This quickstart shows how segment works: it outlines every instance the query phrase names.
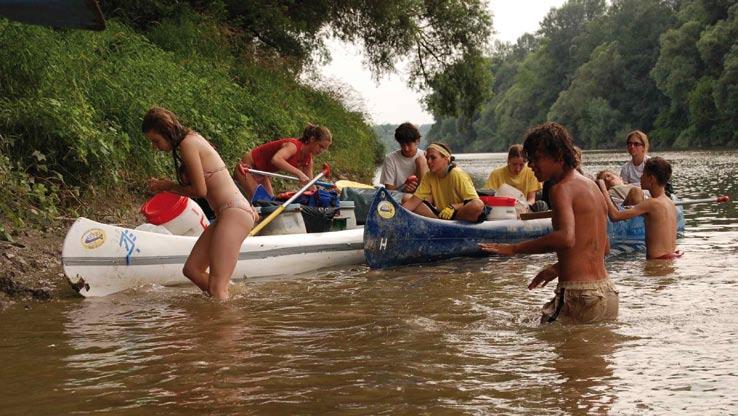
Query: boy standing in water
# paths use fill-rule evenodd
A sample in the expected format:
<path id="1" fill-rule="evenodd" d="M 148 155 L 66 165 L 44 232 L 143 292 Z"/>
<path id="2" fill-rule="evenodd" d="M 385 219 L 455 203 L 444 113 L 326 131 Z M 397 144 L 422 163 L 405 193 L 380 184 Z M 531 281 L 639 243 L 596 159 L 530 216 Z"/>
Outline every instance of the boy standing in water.
<path id="1" fill-rule="evenodd" d="M 555 278 L 559 279 L 554 298 L 544 306 L 541 322 L 553 322 L 558 319 L 564 322 L 589 323 L 617 318 L 619 297 L 605 269 L 604 258 L 609 249 L 607 233 L 607 208 L 605 200 L 595 184 L 576 170 L 577 162 L 573 141 L 567 129 L 556 123 L 546 123 L 533 128 L 526 133 L 524 149 L 529 164 L 539 182 L 551 180 L 553 184 L 550 191 L 553 231 L 543 237 L 514 244 L 483 243 L 479 246 L 487 252 L 505 255 L 556 252 L 558 262 L 545 268 L 534 277 L 527 288 L 542 287 Z"/>
<path id="2" fill-rule="evenodd" d="M 609 198 L 606 198 L 608 205 L 608 215 L 612 221 L 620 221 L 643 215 L 646 233 L 647 259 L 672 259 L 680 257 L 683 253 L 676 249 L 677 223 L 677 211 L 674 203 L 665 193 L 666 185 L 671 177 L 672 169 L 669 163 L 661 157 L 653 157 L 645 161 L 642 175 L 640 179 L 642 188 L 650 192 L 652 198 L 644 200 L 633 207 L 622 211 L 618 210 Z M 608 195 L 605 182 L 599 179 L 598 184 L 603 194 Z"/>

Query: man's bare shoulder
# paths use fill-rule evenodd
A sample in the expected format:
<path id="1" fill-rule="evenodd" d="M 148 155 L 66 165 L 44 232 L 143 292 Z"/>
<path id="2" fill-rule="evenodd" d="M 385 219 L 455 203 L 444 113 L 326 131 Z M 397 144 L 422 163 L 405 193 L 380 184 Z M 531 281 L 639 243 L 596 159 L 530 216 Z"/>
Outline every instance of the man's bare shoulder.
<path id="1" fill-rule="evenodd" d="M 676 206 L 671 198 L 665 195 L 658 196 L 660 197 L 646 199 L 643 203 L 650 203 L 649 207 L 653 209 L 663 210 L 668 212 L 672 211 L 676 212 Z"/>

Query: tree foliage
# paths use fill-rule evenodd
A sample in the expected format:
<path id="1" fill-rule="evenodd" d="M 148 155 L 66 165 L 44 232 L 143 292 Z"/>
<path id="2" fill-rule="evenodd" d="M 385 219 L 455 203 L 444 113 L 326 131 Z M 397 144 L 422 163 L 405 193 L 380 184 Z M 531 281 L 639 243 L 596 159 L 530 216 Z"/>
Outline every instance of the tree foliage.
<path id="1" fill-rule="evenodd" d="M 186 125 L 211 140 L 229 167 L 253 145 L 280 137 L 299 135 L 308 122 L 330 127 L 335 143 L 321 158 L 330 161 L 335 173 L 369 179 L 382 152 L 365 114 L 347 109 L 333 90 L 303 84 L 278 67 L 265 67 L 237 54 L 229 46 L 228 33 L 213 16 L 182 12 L 177 17 L 165 18 L 141 33 L 115 19 L 110 19 L 104 32 L 58 31 L 0 20 L 0 174 L 6 187 L 0 190 L 0 222 L 20 223 L 31 210 L 18 208 L 30 204 L 46 212 L 59 205 L 79 208 L 82 204 L 76 199 L 107 193 L 114 194 L 143 193 L 146 177 L 172 174 L 171 156 L 153 153 L 140 131 L 142 116 L 151 105 L 163 105 L 177 113 Z"/>
<path id="2" fill-rule="evenodd" d="M 738 4 L 730 0 L 615 0 L 608 6 L 602 1 L 571 0 L 559 9 L 552 10 L 543 21 L 539 32 L 522 36 L 515 45 L 496 45 L 488 64 L 489 71 L 494 80 L 488 97 L 470 120 L 447 118 L 438 121 L 431 130 L 431 137 L 456 142 L 460 151 L 503 150 L 511 143 L 519 142 L 525 130 L 533 125 L 548 120 L 561 122 L 571 129 L 580 145 L 586 148 L 607 148 L 621 145 L 625 132 L 636 128 L 649 132 L 655 147 L 690 147 L 735 146 L 738 142 Z"/>
<path id="3" fill-rule="evenodd" d="M 484 69 L 482 56 L 491 32 L 491 18 L 486 10 L 486 2 L 481 0 L 320 0 L 306 1 L 284 0 L 191 0 L 172 3 L 159 0 L 113 0 L 102 3 L 106 14 L 120 16 L 144 30 L 164 17 L 173 17 L 181 8 L 181 3 L 187 3 L 195 9 L 222 16 L 236 32 L 232 33 L 238 46 L 251 55 L 259 55 L 263 59 L 276 56 L 281 63 L 286 62 L 294 75 L 316 62 L 321 63 L 331 55 L 326 48 L 326 40 L 331 37 L 362 45 L 367 64 L 376 76 L 394 71 L 398 62 L 407 61 L 409 65 L 409 78 L 412 85 L 433 95 L 426 102 L 433 112 L 439 114 L 469 115 L 485 97 L 484 93 L 489 82 L 489 73 Z"/>

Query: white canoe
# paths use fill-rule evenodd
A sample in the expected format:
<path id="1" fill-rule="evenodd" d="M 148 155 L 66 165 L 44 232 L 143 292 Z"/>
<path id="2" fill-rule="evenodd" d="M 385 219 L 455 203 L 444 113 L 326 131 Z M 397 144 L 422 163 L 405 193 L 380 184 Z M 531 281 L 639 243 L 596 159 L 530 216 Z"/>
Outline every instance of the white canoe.
<path id="1" fill-rule="evenodd" d="M 76 220 L 66 235 L 62 252 L 62 262 L 65 275 L 75 290 L 85 297 L 104 296 L 134 287 L 151 284 L 169 285 L 189 282 L 182 273 L 184 263 L 196 241 L 196 237 L 174 236 L 124 228 L 100 223 L 81 217 Z M 363 243 L 363 228 L 321 233 L 263 236 L 249 237 L 243 243 L 233 279 L 296 274 L 331 266 L 359 264 L 364 262 Z"/>

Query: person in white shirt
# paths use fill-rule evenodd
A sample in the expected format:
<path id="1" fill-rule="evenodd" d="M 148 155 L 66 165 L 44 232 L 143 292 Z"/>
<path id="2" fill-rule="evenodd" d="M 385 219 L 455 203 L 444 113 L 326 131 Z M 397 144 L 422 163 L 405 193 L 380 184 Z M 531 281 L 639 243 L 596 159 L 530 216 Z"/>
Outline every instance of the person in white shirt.
<path id="1" fill-rule="evenodd" d="M 631 155 L 631 160 L 625 163 L 621 169 L 620 176 L 625 184 L 636 184 L 640 187 L 640 179 L 642 175 L 646 160 L 648 160 L 649 140 L 647 135 L 643 132 L 639 130 L 635 130 L 626 135 L 626 144 L 628 153 Z"/>
<path id="2" fill-rule="evenodd" d="M 380 183 L 390 190 L 398 190 L 410 194 L 414 193 L 418 186 L 423 176 L 428 170 L 428 166 L 425 157 L 424 151 L 418 148 L 421 137 L 419 130 L 413 124 L 406 122 L 397 127 L 395 131 L 395 139 L 400 145 L 400 149 L 393 151 L 386 156 L 382 169 L 380 179 Z"/>

